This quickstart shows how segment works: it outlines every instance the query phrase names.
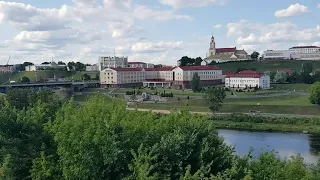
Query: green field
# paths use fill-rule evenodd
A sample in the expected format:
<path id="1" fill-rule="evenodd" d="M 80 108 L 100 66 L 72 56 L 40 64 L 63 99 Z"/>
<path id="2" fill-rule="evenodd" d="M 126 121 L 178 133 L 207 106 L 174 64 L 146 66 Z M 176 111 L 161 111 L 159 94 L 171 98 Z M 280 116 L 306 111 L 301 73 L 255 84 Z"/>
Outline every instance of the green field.
<path id="1" fill-rule="evenodd" d="M 280 69 L 289 69 L 300 70 L 302 66 L 302 64 L 306 62 L 306 61 L 299 61 L 293 60 L 295 61 L 290 61 L 286 60 L 288 61 L 261 61 L 233 62 L 218 64 L 216 65 L 224 71 L 236 72 L 238 68 L 242 68 L 249 69 L 254 68 L 259 72 L 272 71 L 276 71 Z M 318 61 L 307 61 L 313 63 L 312 64 L 314 69 L 320 69 L 320 62 Z"/>
<path id="2" fill-rule="evenodd" d="M 311 86 L 313 85 L 309 84 L 271 84 L 272 89 L 275 90 L 279 90 L 279 91 L 283 90 L 288 91 L 305 92 L 307 93 L 311 91 Z"/>
<path id="3" fill-rule="evenodd" d="M 167 93 L 171 93 L 171 91 L 174 95 L 178 95 L 193 96 L 201 96 L 204 94 L 202 93 L 194 93 L 193 91 L 187 90 L 184 91 L 182 90 L 164 89 L 166 90 L 162 89 L 155 89 L 153 90 L 149 89 L 145 88 L 147 89 L 118 89 L 114 92 L 117 93 L 126 93 L 128 91 L 135 91 L 137 92 L 138 90 L 142 92 L 145 92 L 149 94 L 153 94 L 157 92 L 157 93 L 161 93 L 165 91 Z"/>

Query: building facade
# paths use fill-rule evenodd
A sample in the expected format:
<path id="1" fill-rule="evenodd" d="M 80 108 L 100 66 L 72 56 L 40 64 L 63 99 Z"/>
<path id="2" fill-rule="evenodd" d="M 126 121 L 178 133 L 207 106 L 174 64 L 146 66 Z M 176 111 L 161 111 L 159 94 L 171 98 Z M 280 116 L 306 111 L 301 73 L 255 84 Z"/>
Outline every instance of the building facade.
<path id="1" fill-rule="evenodd" d="M 145 71 L 145 81 L 143 82 L 143 86 L 146 87 L 152 87 L 163 88 L 167 88 L 172 87 L 173 79 L 173 71 L 171 71 L 175 68 L 171 67 L 165 67 L 161 68 L 146 68 Z"/>
<path id="2" fill-rule="evenodd" d="M 233 74 L 230 74 L 225 77 L 225 87 L 232 88 L 237 88 L 241 89 L 259 87 L 257 88 L 266 89 L 270 89 L 270 78 L 268 75 L 255 72 L 256 71 L 246 70 L 241 72 Z"/>
<path id="3" fill-rule="evenodd" d="M 98 56 L 98 61 L 99 71 L 101 71 L 107 68 L 124 68 L 128 67 L 128 57 L 118 57 L 112 56 L 114 57 L 106 56 L 100 56 L 99 58 Z"/>
<path id="4" fill-rule="evenodd" d="M 264 51 L 263 59 L 264 58 L 266 60 L 287 60 L 291 59 L 290 50 L 266 50 L 268 51 Z"/>
<path id="5" fill-rule="evenodd" d="M 172 70 L 173 72 L 172 76 L 173 78 L 173 86 L 177 89 L 187 89 L 191 88 L 191 82 L 195 73 L 197 73 L 200 78 L 200 85 L 204 87 L 207 86 L 211 86 L 218 85 L 222 83 L 222 70 L 215 66 L 186 66 L 182 67 L 177 67 Z"/>
<path id="6" fill-rule="evenodd" d="M 154 64 L 141 62 L 128 62 L 128 67 L 135 68 L 154 68 Z"/>
<path id="7" fill-rule="evenodd" d="M 92 72 L 99 71 L 99 65 L 97 64 L 93 64 L 95 65 L 86 66 L 86 71 L 88 72 Z"/>
<path id="8" fill-rule="evenodd" d="M 145 70 L 142 68 L 107 68 L 101 71 L 100 72 L 100 83 L 102 87 L 123 88 L 141 87 L 143 84 L 144 79 L 145 81 Z"/>
<path id="9" fill-rule="evenodd" d="M 63 64 L 57 64 L 54 62 L 49 63 L 51 64 L 46 64 L 30 65 L 25 67 L 25 71 L 34 71 L 49 70 L 62 70 L 67 69 L 67 66 Z"/>
<path id="10" fill-rule="evenodd" d="M 15 66 L 10 65 L 12 66 L 8 65 L 6 66 L 0 66 L 0 74 L 9 73 L 16 71 L 15 70 Z"/>

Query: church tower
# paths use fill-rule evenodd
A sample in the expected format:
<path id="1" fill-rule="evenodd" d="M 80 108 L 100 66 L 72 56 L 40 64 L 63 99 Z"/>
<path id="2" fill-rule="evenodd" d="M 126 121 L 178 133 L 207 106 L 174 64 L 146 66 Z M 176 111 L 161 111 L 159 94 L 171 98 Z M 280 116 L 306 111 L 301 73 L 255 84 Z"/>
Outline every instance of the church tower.
<path id="1" fill-rule="evenodd" d="M 211 39 L 209 51 L 208 57 L 211 56 L 216 55 L 216 50 L 214 37 L 212 35 Z"/>

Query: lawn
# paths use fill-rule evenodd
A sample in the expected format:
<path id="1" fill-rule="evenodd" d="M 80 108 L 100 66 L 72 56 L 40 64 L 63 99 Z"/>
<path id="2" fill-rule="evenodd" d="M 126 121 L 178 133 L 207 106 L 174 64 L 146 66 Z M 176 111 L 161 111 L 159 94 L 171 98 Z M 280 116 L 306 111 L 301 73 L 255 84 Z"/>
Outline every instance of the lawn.
<path id="1" fill-rule="evenodd" d="M 95 78 L 97 74 L 98 76 L 99 74 L 99 72 L 79 72 L 79 71 L 75 73 L 69 77 L 68 78 L 68 79 L 78 81 L 78 80 L 82 80 L 82 78 L 84 74 L 88 74 L 91 78 Z"/>
<path id="2" fill-rule="evenodd" d="M 194 93 L 193 91 L 189 90 L 181 90 L 165 89 L 157 89 L 153 90 L 146 88 L 145 89 L 118 89 L 114 92 L 117 93 L 126 93 L 128 91 L 135 91 L 137 92 L 139 90 L 142 92 L 145 92 L 149 94 L 153 94 L 157 92 L 157 93 L 161 93 L 165 91 L 167 93 L 171 93 L 171 91 L 174 95 L 178 95 L 195 96 L 201 96 L 204 94 L 202 93 Z"/>
<path id="3" fill-rule="evenodd" d="M 271 84 L 272 89 L 275 90 L 280 90 L 278 91 L 283 90 L 290 91 L 305 92 L 307 93 L 311 91 L 311 86 L 313 85 L 309 84 Z"/>
<path id="4" fill-rule="evenodd" d="M 232 98 L 226 98 L 222 108 L 219 112 L 231 112 L 235 113 L 237 112 L 246 113 L 252 110 L 262 111 L 260 112 L 263 113 L 289 114 L 315 115 L 320 115 L 320 106 L 310 104 L 308 100 L 308 96 L 286 95 L 285 96 L 275 97 L 253 98 Z M 188 100 L 186 99 L 182 99 L 178 102 L 176 98 L 173 101 L 166 104 L 161 103 L 155 104 L 139 104 L 137 108 L 151 108 L 163 110 L 169 110 L 175 107 L 180 109 L 186 107 L 186 104 L 188 104 L 188 108 L 192 111 L 199 112 L 207 112 L 209 111 L 208 107 L 206 103 L 203 99 L 192 99 Z"/>
<path id="5" fill-rule="evenodd" d="M 42 78 L 44 79 L 53 78 L 55 77 L 53 76 L 60 77 L 68 77 L 73 73 L 66 71 L 59 71 L 52 70 L 48 71 L 38 71 L 36 72 L 32 71 L 26 72 L 21 72 L 16 74 L 12 74 L 10 77 L 11 80 L 15 81 L 19 81 L 22 77 L 26 76 L 27 77 L 32 81 L 35 81 L 37 76 L 37 78 L 38 80 Z"/>
<path id="6" fill-rule="evenodd" d="M 301 61 L 293 60 L 295 61 L 290 61 L 286 60 L 288 61 L 250 61 L 244 62 L 246 61 L 240 62 L 231 62 L 219 64 L 216 65 L 224 71 L 236 72 L 238 68 L 242 68 L 249 69 L 254 68 L 259 72 L 272 71 L 276 71 L 280 69 L 291 69 L 300 70 L 302 66 L 302 64 L 306 62 L 306 61 Z M 318 61 L 307 61 L 313 63 L 312 64 L 314 69 L 320 69 L 320 62 Z"/>
<path id="7" fill-rule="evenodd" d="M 101 93 L 104 92 L 110 92 L 110 89 L 98 88 L 87 88 L 82 91 L 84 92 L 98 92 L 96 93 L 101 92 Z"/>

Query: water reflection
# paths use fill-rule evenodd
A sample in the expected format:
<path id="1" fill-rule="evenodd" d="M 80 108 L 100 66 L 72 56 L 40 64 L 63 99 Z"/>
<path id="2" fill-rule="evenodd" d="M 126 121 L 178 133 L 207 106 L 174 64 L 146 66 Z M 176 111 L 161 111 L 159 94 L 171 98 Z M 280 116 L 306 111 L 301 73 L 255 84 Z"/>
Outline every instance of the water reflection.
<path id="1" fill-rule="evenodd" d="M 295 156 L 300 153 L 304 158 L 306 163 L 314 163 L 318 160 L 316 156 L 320 151 L 320 135 L 312 135 L 296 133 L 279 133 L 257 132 L 240 131 L 232 130 L 218 130 L 219 135 L 224 137 L 226 143 L 230 145 L 234 144 L 237 154 L 241 156 L 246 155 L 249 151 L 251 146 L 256 150 L 252 153 L 256 158 L 260 152 L 275 150 L 279 153 L 280 158 L 288 158 L 291 156 Z"/>

